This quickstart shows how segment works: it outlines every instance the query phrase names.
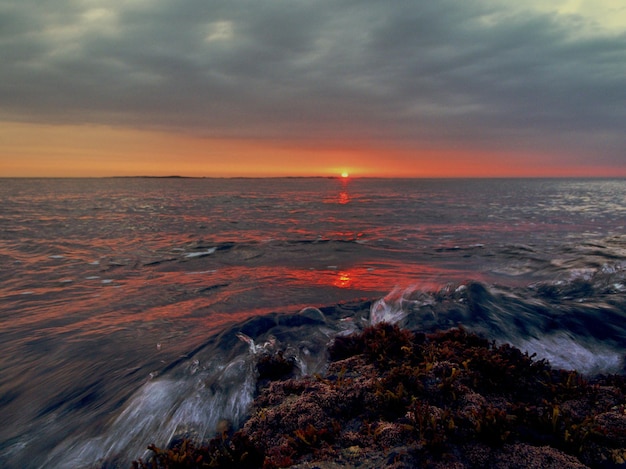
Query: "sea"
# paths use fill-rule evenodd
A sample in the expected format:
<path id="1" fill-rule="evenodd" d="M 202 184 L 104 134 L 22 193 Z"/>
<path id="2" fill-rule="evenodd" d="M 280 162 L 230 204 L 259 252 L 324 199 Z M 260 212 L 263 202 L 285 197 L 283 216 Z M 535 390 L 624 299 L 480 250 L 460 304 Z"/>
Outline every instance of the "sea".
<path id="1" fill-rule="evenodd" d="M 302 375 L 324 371 L 326 347 L 337 334 L 348 334 L 383 320 L 426 332 L 461 326 L 500 343 L 510 343 L 557 367 L 577 370 L 586 375 L 625 373 L 626 335 L 626 179 L 549 179 L 171 178 L 0 179 L 0 462 L 1 468 L 129 468 L 132 460 L 145 457 L 148 444 L 164 446 L 178 434 L 207 439 L 226 424 L 235 429 L 246 417 L 255 394 L 255 356 L 279 350 L 295 360 Z"/>

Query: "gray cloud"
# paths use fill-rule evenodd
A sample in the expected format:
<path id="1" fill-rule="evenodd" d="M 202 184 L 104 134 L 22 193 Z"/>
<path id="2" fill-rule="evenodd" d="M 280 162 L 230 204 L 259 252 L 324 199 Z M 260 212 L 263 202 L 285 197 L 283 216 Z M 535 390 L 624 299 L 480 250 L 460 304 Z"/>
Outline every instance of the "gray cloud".
<path id="1" fill-rule="evenodd" d="M 0 119 L 52 123 L 99 123 L 151 129 L 166 129 L 219 137 L 378 142 L 411 147 L 447 144 L 459 147 L 571 153 L 580 159 L 588 155 L 613 164 L 625 163 L 626 81 L 626 34 L 582 34 L 585 18 L 526 12 L 509 13 L 509 9 L 495 2 L 419 1 L 262 1 L 138 0 L 122 2 L 14 0 L 0 5 Z"/>

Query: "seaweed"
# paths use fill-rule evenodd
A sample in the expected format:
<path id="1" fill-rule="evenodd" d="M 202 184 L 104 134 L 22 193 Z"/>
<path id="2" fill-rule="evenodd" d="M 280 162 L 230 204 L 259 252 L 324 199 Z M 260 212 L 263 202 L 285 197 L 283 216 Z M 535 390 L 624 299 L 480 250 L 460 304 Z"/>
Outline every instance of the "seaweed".
<path id="1" fill-rule="evenodd" d="M 164 450 L 151 446 L 153 455 L 149 461 L 133 463 L 136 468 L 225 467 L 274 468 L 325 461 L 348 467 L 519 467 L 620 467 L 626 458 L 626 377 L 614 375 L 588 379 L 573 371 L 555 370 L 546 362 L 506 344 L 498 345 L 461 328 L 430 334 L 418 333 L 382 323 L 351 335 L 337 337 L 329 348 L 330 360 L 326 374 L 293 379 L 290 361 L 280 354 L 260 358 L 259 375 L 266 382 L 255 401 L 250 418 L 234 433 L 220 435 L 204 445 L 181 441 Z"/>
<path id="2" fill-rule="evenodd" d="M 210 440 L 207 444 L 196 444 L 191 439 L 185 438 L 174 440 L 165 450 L 149 444 L 148 449 L 153 453 L 147 461 L 138 460 L 132 462 L 132 469 L 191 469 L 212 467 L 225 468 L 236 468 L 247 469 L 258 468 L 262 464 L 264 456 L 252 445 L 246 435 L 239 431 L 230 436 L 223 434 Z"/>

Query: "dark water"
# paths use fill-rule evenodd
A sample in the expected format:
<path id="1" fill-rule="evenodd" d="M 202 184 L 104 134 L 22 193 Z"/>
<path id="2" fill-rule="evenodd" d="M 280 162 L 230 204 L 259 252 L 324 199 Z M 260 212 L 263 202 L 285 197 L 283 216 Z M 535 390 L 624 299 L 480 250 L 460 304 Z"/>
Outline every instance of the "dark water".
<path id="1" fill-rule="evenodd" d="M 175 433 L 211 434 L 221 419 L 242 420 L 254 392 L 254 355 L 267 348 L 284 348 L 297 359 L 303 373 L 319 371 L 325 366 L 324 347 L 336 333 L 346 333 L 380 320 L 397 321 L 409 327 L 436 329 L 461 324 L 496 340 L 509 342 L 548 359 L 555 365 L 588 373 L 623 372 L 626 341 L 626 180 L 505 180 L 169 179 L 20 180 L 0 179 L 0 412 L 5 423 L 0 428 L 0 467 L 50 467 L 127 466 L 151 442 L 164 445 Z"/>

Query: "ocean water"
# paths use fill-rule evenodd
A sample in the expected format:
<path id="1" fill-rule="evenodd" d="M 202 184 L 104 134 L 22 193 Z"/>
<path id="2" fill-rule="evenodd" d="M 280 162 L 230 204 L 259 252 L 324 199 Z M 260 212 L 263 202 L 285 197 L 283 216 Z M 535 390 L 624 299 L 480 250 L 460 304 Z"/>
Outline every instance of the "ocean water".
<path id="1" fill-rule="evenodd" d="M 345 334 L 379 321 L 397 322 L 406 327 L 433 330 L 461 325 L 500 342 L 509 342 L 561 367 L 588 373 L 625 373 L 626 333 L 626 180 L 584 179 L 403 180 L 399 179 L 255 179 L 114 178 L 108 179 L 0 179 L 0 416 L 0 467 L 129 467 L 130 461 L 142 456 L 148 443 L 163 445 L 176 434 L 210 436 L 223 419 L 240 424 L 255 393 L 254 356 L 269 348 L 282 349 L 296 359 L 302 374 L 321 371 L 325 364 L 324 348 L 336 334 Z"/>

